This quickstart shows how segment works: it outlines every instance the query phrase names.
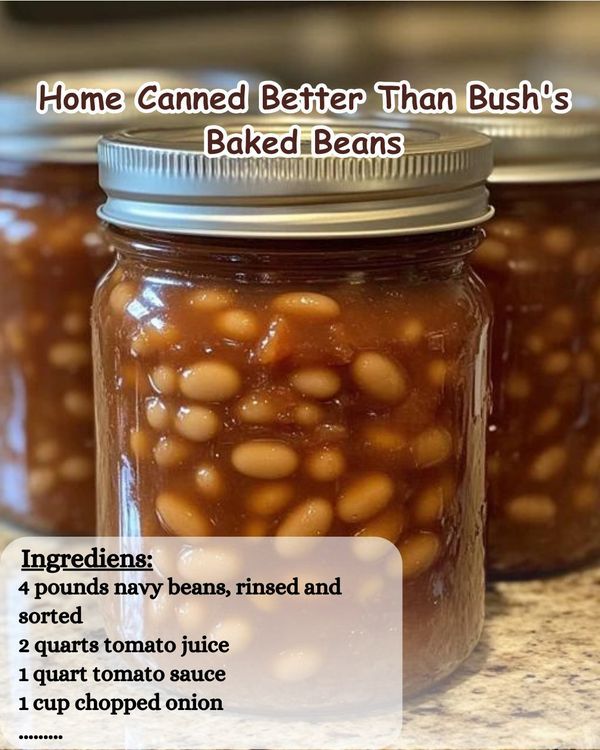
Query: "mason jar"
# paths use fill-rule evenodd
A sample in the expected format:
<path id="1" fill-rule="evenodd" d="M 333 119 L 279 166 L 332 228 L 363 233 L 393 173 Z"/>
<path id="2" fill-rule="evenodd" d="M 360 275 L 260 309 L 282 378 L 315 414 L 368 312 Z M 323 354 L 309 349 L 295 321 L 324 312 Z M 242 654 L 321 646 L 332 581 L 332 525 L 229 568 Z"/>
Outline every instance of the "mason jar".
<path id="1" fill-rule="evenodd" d="M 95 528 L 94 438 L 89 317 L 94 286 L 109 264 L 108 251 L 99 238 L 96 211 L 103 195 L 97 184 L 96 143 L 101 134 L 140 119 L 130 100 L 139 84 L 152 79 L 181 84 L 183 79 L 160 70 L 107 70 L 78 73 L 48 73 L 40 77 L 51 83 L 60 79 L 68 87 L 120 87 L 128 101 L 126 112 L 96 115 L 35 113 L 36 77 L 5 84 L 0 91 L 0 514 L 3 518 L 45 533 L 92 534 Z"/>
<path id="2" fill-rule="evenodd" d="M 100 134 L 98 120 L 92 127 L 80 117 L 38 116 L 35 111 L 35 81 L 29 80 L 12 84 L 0 92 L 0 372 L 0 513 L 3 518 L 45 533 L 92 534 L 95 528 L 94 487 L 94 438 L 89 313 L 95 283 L 109 265 L 108 252 L 99 239 L 96 211 L 102 196 L 97 184 L 95 144 Z"/>
<path id="3" fill-rule="evenodd" d="M 494 305 L 493 364 L 493 406 L 488 435 L 489 566 L 497 574 L 530 575 L 568 568 L 599 555 L 600 551 L 600 120 L 571 114 L 559 116 L 472 117 L 466 121 L 494 138 L 495 166 L 489 181 L 495 216 L 486 227 L 488 237 L 473 255 L 473 264 L 491 292 Z"/>
<path id="4" fill-rule="evenodd" d="M 483 237 L 478 225 L 490 216 L 484 181 L 492 166 L 488 139 L 476 133 L 401 123 L 407 151 L 400 159 L 315 157 L 255 159 L 205 158 L 199 131 L 130 131 L 100 141 L 100 181 L 108 197 L 99 214 L 108 223 L 107 240 L 116 262 L 97 288 L 93 309 L 93 346 L 97 413 L 99 534 L 111 536 L 374 535 L 398 545 L 404 564 L 404 686 L 409 693 L 423 689 L 452 671 L 474 648 L 482 628 L 484 599 L 483 528 L 485 430 L 488 405 L 488 340 L 490 319 L 486 294 L 466 259 Z M 363 132 L 389 130 L 390 125 L 357 122 L 331 126 Z M 272 132 L 290 125 L 257 120 L 254 127 Z"/>

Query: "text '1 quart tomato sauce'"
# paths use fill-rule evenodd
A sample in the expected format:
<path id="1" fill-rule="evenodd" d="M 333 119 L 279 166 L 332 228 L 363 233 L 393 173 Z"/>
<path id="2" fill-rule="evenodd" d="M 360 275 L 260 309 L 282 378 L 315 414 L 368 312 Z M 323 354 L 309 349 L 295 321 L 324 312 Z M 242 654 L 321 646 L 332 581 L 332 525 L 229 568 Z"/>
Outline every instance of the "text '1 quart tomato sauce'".
<path id="1" fill-rule="evenodd" d="M 482 239 L 478 225 L 490 215 L 484 181 L 492 165 L 487 138 L 465 131 L 402 123 L 407 152 L 400 160 L 341 158 L 205 159 L 198 131 L 129 132 L 104 139 L 100 146 L 101 183 L 108 197 L 100 213 L 110 226 L 107 237 L 117 261 L 96 292 L 93 315 L 99 482 L 99 532 L 104 535 L 177 535 L 384 536 L 399 547 L 404 561 L 404 680 L 407 693 L 423 689 L 450 672 L 476 645 L 483 621 L 483 515 L 489 309 L 484 290 L 465 259 Z M 275 125 L 258 119 L 255 126 L 271 130 Z M 387 126 L 356 123 L 361 130 Z"/>

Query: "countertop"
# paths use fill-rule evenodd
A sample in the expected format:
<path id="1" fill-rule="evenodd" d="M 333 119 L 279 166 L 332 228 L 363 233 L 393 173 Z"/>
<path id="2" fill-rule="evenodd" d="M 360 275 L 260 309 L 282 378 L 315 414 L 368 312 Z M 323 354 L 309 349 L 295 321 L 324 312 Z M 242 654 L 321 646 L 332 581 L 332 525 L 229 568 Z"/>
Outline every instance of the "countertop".
<path id="1" fill-rule="evenodd" d="M 533 581 L 513 581 L 490 584 L 487 595 L 487 618 L 482 639 L 469 660 L 434 692 L 414 705 L 404 707 L 403 747 L 424 750 L 507 750 L 600 749 L 600 565 L 565 575 Z"/>
<path id="2" fill-rule="evenodd" d="M 535 581 L 517 581 L 490 584 L 487 595 L 487 620 L 480 643 L 466 663 L 432 693 L 406 705 L 403 716 L 402 748 L 413 750 L 600 750 L 600 565 L 564 575 Z M 0 526 L 0 548 L 20 534 L 13 529 Z"/>

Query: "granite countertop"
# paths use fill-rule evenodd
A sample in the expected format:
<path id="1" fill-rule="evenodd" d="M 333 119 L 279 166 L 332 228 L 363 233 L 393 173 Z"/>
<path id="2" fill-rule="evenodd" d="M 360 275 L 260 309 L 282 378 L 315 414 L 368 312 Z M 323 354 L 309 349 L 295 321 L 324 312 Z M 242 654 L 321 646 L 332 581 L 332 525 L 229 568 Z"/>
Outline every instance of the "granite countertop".
<path id="1" fill-rule="evenodd" d="M 519 581 L 490 584 L 487 595 L 487 619 L 481 641 L 468 661 L 433 692 L 405 706 L 403 717 L 402 749 L 410 750 L 600 750 L 600 565 L 564 575 L 535 581 Z M 0 525 L 0 549 L 14 537 L 24 534 Z"/>
<path id="2" fill-rule="evenodd" d="M 533 581 L 502 582 L 490 585 L 487 596 L 487 618 L 482 639 L 469 660 L 434 692 L 413 705 L 404 706 L 403 747 L 422 750 L 600 750 L 600 565 L 565 575 Z"/>

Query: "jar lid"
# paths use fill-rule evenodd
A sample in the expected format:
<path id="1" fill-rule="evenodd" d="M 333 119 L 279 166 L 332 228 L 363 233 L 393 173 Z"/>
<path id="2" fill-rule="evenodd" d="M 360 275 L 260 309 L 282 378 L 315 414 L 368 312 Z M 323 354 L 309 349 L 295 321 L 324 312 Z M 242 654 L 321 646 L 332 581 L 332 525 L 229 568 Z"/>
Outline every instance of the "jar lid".
<path id="1" fill-rule="evenodd" d="M 571 113 L 564 114 L 523 114 L 519 115 L 459 114 L 449 116 L 448 120 L 453 124 L 478 130 L 492 138 L 494 150 L 494 168 L 490 178 L 491 183 L 549 183 L 600 180 L 600 113 Z"/>
<path id="2" fill-rule="evenodd" d="M 229 88 L 242 79 L 248 80 L 248 75 L 225 70 L 185 71 L 134 68 L 130 69 L 108 69 L 79 72 L 49 72 L 4 83 L 0 88 L 0 158 L 22 161 L 65 163 L 95 163 L 97 159 L 97 142 L 104 133 L 138 125 L 163 126 L 167 117 L 169 123 L 190 124 L 194 115 L 169 115 L 139 112 L 134 106 L 133 98 L 140 85 L 156 80 L 164 88 L 188 87 Z M 86 88 L 107 90 L 116 87 L 124 92 L 126 105 L 124 111 L 93 114 L 79 113 L 56 113 L 51 111 L 41 114 L 36 111 L 36 86 L 41 79 L 51 84 L 61 80 L 70 89 Z"/>
<path id="3" fill-rule="evenodd" d="M 241 132 L 242 124 L 251 124 L 256 130 L 283 135 L 294 124 L 300 125 L 301 156 L 247 157 L 205 156 L 203 149 L 203 129 L 129 131 L 103 138 L 99 145 L 100 184 L 108 196 L 98 214 L 109 223 L 124 227 L 184 234 L 250 237 L 322 237 L 396 235 L 443 231 L 476 225 L 491 217 L 485 181 L 493 166 L 490 139 L 475 132 L 423 122 L 302 118 L 293 120 L 259 116 L 253 118 L 203 121 L 203 125 L 218 124 L 230 134 Z M 310 130 L 316 125 L 326 125 L 337 133 L 403 133 L 405 153 L 397 158 L 347 156 L 313 156 L 310 152 Z"/>

